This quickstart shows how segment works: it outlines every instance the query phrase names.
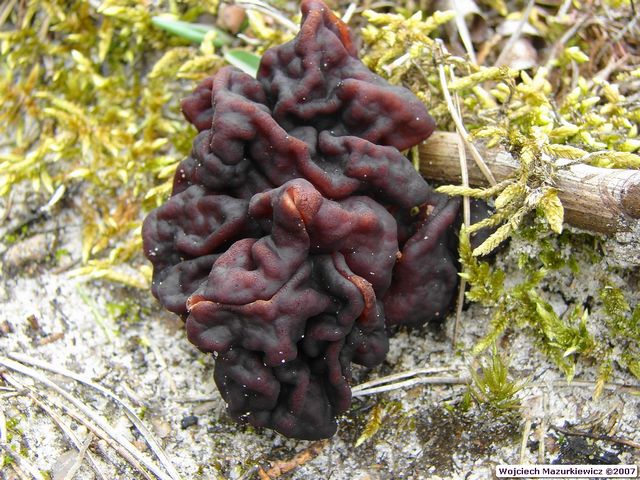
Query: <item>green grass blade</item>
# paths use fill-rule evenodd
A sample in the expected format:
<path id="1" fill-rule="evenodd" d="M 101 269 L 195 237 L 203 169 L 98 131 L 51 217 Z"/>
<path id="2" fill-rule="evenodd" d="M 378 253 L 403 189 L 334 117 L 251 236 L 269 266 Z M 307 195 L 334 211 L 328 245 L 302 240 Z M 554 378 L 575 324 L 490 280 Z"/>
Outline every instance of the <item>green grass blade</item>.
<path id="1" fill-rule="evenodd" d="M 248 51 L 236 49 L 224 51 L 224 57 L 227 62 L 236 67 L 255 78 L 258 70 L 261 57 Z"/>
<path id="2" fill-rule="evenodd" d="M 155 26 L 172 34 L 196 43 L 201 43 L 205 37 L 210 32 L 215 32 L 215 37 L 213 41 L 214 45 L 219 47 L 230 44 L 234 38 L 211 25 L 185 22 L 176 19 L 170 16 L 154 16 L 151 20 Z"/>

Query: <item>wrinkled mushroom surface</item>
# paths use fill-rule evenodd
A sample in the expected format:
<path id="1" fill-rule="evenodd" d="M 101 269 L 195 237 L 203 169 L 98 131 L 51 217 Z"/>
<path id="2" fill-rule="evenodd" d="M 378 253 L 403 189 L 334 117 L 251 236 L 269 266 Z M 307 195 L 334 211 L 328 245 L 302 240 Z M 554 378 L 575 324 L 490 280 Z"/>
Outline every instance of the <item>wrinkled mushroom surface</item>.
<path id="1" fill-rule="evenodd" d="M 216 354 L 215 380 L 232 416 L 295 438 L 314 439 L 332 436 L 336 429 L 336 417 L 350 408 L 351 363 L 372 367 L 382 362 L 388 349 L 388 325 L 419 325 L 442 316 L 450 305 L 457 283 L 453 234 L 459 203 L 436 195 L 401 152 L 428 137 L 435 125 L 422 103 L 409 90 L 391 85 L 367 69 L 358 59 L 348 29 L 320 0 L 303 0 L 301 30 L 294 40 L 265 52 L 256 79 L 229 66 L 201 83 L 183 103 L 184 116 L 198 129 L 191 155 L 178 165 L 171 198 L 148 216 L 143 225 L 144 250 L 154 267 L 152 291 L 164 307 L 185 319 L 188 338 L 201 350 Z"/>

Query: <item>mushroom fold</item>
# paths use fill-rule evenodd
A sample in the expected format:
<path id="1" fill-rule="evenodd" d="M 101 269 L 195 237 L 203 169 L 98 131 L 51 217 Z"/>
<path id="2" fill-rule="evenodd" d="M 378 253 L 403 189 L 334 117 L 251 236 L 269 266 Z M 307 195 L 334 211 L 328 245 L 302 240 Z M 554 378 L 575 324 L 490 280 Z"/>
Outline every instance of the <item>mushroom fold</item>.
<path id="1" fill-rule="evenodd" d="M 181 105 L 186 119 L 198 129 L 190 155 L 178 165 L 170 199 L 148 215 L 143 225 L 144 252 L 154 267 L 152 291 L 163 306 L 185 319 L 188 338 L 197 348 L 216 355 L 214 379 L 232 417 L 259 427 L 267 427 L 293 438 L 315 439 L 333 436 L 337 427 L 336 418 L 351 406 L 351 364 L 373 367 L 383 362 L 388 349 L 389 325 L 420 325 L 443 316 L 449 307 L 457 287 L 455 224 L 458 220 L 459 202 L 436 194 L 401 152 L 430 136 L 436 125 L 424 106 L 408 89 L 392 85 L 367 69 L 358 58 L 348 27 L 319 0 L 302 0 L 302 26 L 296 38 L 264 53 L 256 79 L 228 66 L 202 82 Z"/>

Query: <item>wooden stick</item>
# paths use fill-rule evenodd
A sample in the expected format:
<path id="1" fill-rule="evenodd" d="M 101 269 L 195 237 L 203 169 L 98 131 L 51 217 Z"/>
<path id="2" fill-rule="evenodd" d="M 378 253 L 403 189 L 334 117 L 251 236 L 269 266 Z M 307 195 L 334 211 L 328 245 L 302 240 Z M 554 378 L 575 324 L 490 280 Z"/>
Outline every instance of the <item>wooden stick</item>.
<path id="1" fill-rule="evenodd" d="M 322 440 L 313 443 L 307 448 L 297 454 L 292 458 L 288 460 L 284 460 L 273 462 L 271 468 L 266 471 L 260 467 L 258 471 L 258 474 L 261 480 L 272 480 L 283 476 L 300 466 L 312 460 L 320 454 L 329 443 L 329 440 Z"/>
<path id="2" fill-rule="evenodd" d="M 576 164 L 558 172 L 555 186 L 565 211 L 565 222 L 575 227 L 597 233 L 612 234 L 633 230 L 640 227 L 640 170 L 598 168 L 583 164 Z M 426 178 L 450 184 L 461 184 L 457 133 L 437 132 L 419 147 L 420 157 L 420 171 Z M 507 152 L 481 152 L 486 163 L 498 182 L 511 177 L 516 173 L 518 165 Z M 489 186 L 486 178 L 475 164 L 468 163 L 470 186 Z"/>

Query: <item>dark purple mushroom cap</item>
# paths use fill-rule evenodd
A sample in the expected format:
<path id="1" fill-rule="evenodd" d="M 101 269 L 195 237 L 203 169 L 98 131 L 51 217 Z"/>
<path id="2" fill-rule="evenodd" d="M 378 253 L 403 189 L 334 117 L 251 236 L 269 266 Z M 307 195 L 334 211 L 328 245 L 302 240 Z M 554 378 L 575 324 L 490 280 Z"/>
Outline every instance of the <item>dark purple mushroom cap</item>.
<path id="1" fill-rule="evenodd" d="M 337 430 L 336 417 L 350 408 L 351 363 L 374 367 L 384 360 L 388 347 L 387 325 L 418 325 L 443 316 L 457 287 L 453 230 L 459 203 L 438 197 L 400 151 L 427 138 L 435 126 L 424 105 L 409 90 L 391 85 L 361 64 L 347 27 L 320 0 L 303 0 L 301 31 L 294 40 L 265 52 L 256 79 L 229 66 L 202 82 L 182 104 L 184 115 L 198 130 L 191 154 L 177 168 L 171 198 L 144 220 L 143 233 L 145 254 L 154 266 L 152 292 L 164 307 L 185 319 L 188 339 L 203 351 L 216 354 L 215 381 L 233 417 L 295 438 L 314 439 L 329 437 Z"/>

